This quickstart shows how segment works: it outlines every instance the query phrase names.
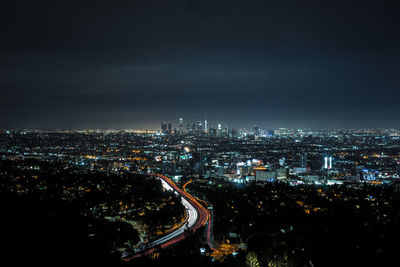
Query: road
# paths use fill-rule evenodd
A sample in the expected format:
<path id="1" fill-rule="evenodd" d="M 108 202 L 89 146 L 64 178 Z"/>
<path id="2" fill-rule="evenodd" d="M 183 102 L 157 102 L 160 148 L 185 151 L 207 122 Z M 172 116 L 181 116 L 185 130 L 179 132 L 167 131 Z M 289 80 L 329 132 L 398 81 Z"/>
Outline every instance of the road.
<path id="1" fill-rule="evenodd" d="M 211 250 L 215 250 L 215 248 L 213 244 L 212 231 L 212 218 L 211 213 L 208 209 L 207 211 L 208 215 L 208 219 L 207 234 L 207 242 Z M 192 179 L 185 183 L 182 188 L 183 190 L 183 191 L 187 192 L 185 187 L 193 181 Z M 205 201 L 201 199 L 197 198 L 195 198 L 199 201 L 204 203 L 207 208 L 209 207 L 209 204 Z"/>
<path id="2" fill-rule="evenodd" d="M 179 188 L 172 180 L 165 176 L 160 174 L 149 174 L 150 176 L 154 176 L 161 180 L 163 187 L 167 190 L 173 190 L 175 194 L 180 195 L 184 206 L 188 214 L 188 218 L 187 223 L 173 232 L 163 237 L 148 244 L 144 247 L 135 250 L 133 256 L 121 258 L 125 261 L 128 261 L 141 256 L 150 254 L 155 251 L 156 251 L 158 247 L 165 248 L 177 243 L 185 238 L 185 231 L 186 229 L 194 231 L 206 224 L 210 217 L 209 211 L 205 208 L 192 196 L 185 191 Z M 209 228 L 208 230 L 208 241 L 209 239 Z"/>

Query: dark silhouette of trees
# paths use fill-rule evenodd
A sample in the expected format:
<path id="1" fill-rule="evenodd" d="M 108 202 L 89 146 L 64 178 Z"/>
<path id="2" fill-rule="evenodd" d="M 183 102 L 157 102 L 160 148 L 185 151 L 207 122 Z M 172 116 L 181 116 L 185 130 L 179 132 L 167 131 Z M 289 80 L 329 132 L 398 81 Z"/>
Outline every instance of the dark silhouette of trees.
<path id="1" fill-rule="evenodd" d="M 119 259 L 108 252 L 105 248 L 103 243 L 89 240 L 86 225 L 87 222 L 85 217 L 79 214 L 79 209 L 75 203 L 70 203 L 52 198 L 40 199 L 36 195 L 20 196 L 14 193 L 2 193 L 0 196 L 0 211 L 2 215 L 2 223 L 1 232 L 3 249 L 1 261 L 7 265 L 33 264 L 50 264 L 54 265 L 63 264 L 79 264 L 83 263 L 90 264 L 119 264 Z"/>

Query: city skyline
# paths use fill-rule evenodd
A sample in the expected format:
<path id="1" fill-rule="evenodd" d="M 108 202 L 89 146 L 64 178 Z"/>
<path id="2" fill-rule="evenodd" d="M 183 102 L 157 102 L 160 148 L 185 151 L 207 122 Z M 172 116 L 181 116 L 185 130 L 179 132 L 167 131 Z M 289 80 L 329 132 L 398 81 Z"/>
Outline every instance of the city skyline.
<path id="1" fill-rule="evenodd" d="M 11 234 L 4 243 L 9 244 L 6 257 L 14 258 L 24 252 L 23 262 L 48 262 L 62 258 L 78 262 L 110 262 L 109 266 L 163 266 L 167 265 L 186 266 L 189 261 L 192 266 L 242 266 L 261 266 L 268 266 L 277 261 L 286 266 L 336 266 L 343 262 L 366 266 L 386 265 L 396 258 L 400 233 L 397 228 L 400 217 L 400 130 L 381 130 L 291 131 L 280 130 L 264 135 L 259 127 L 254 127 L 254 132 L 224 131 L 223 125 L 205 135 L 201 120 L 190 130 L 175 134 L 167 121 L 162 124 L 165 134 L 154 132 L 106 131 L 48 131 L 0 130 L 0 187 L 6 226 L 2 230 Z M 330 256 L 333 248 L 338 252 L 332 265 Z"/>
<path id="2" fill-rule="evenodd" d="M 267 0 L 143 0 L 129 1 L 3 0 L 0 9 L 0 166 L 0 208 L 4 225 L 0 228 L 5 266 L 24 265 L 144 266 L 239 267 L 284 266 L 393 266 L 400 248 L 400 74 L 400 6 L 396 1 L 342 0 L 273 1 Z"/>

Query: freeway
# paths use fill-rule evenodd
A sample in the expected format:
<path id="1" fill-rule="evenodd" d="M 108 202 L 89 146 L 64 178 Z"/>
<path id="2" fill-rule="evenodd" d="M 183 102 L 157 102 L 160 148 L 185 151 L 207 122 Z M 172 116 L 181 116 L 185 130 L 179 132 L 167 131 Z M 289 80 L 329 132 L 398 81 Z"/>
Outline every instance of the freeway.
<path id="1" fill-rule="evenodd" d="M 172 180 L 165 176 L 160 174 L 150 174 L 148 175 L 156 177 L 161 180 L 163 187 L 167 190 L 173 190 L 175 194 L 180 195 L 182 200 L 182 203 L 185 207 L 188 217 L 186 224 L 176 230 L 175 231 L 152 242 L 143 247 L 136 249 L 131 256 L 122 258 L 125 262 L 141 256 L 150 254 L 155 251 L 156 251 L 158 247 L 165 248 L 177 243 L 185 238 L 185 230 L 195 231 L 202 226 L 206 224 L 210 217 L 208 210 L 203 207 L 195 198 L 185 191 L 179 188 Z"/>
<path id="2" fill-rule="evenodd" d="M 212 229 L 212 222 L 211 211 L 210 213 L 207 209 L 208 218 L 207 237 L 207 242 L 211 250 L 215 251 L 215 247 L 213 246 Z M 183 190 L 183 191 L 187 192 L 186 187 L 189 184 L 193 181 L 192 179 L 185 183 L 182 188 Z M 201 199 L 197 198 L 195 198 L 199 201 L 204 203 L 207 208 L 209 207 L 209 204 L 205 201 Z"/>

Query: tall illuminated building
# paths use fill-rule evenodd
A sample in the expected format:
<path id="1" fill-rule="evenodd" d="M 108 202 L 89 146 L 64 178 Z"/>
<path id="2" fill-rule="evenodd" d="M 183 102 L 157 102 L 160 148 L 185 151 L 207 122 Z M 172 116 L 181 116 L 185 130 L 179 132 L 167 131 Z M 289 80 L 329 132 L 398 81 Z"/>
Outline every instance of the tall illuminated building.
<path id="1" fill-rule="evenodd" d="M 179 128 L 178 128 L 180 133 L 182 133 L 184 131 L 183 124 L 183 118 L 179 118 Z"/>
<path id="2" fill-rule="evenodd" d="M 300 168 L 306 168 L 307 166 L 307 155 L 301 155 L 300 160 Z"/>
<path id="3" fill-rule="evenodd" d="M 196 130 L 198 135 L 202 135 L 201 134 L 203 130 L 202 123 L 203 122 L 199 121 L 197 123 L 197 129 Z"/>
<path id="4" fill-rule="evenodd" d="M 323 168 L 328 170 L 332 169 L 332 158 L 331 156 L 327 157 L 329 156 L 325 156 L 324 159 L 324 163 Z"/>
<path id="5" fill-rule="evenodd" d="M 396 173 L 399 177 L 400 175 L 400 162 L 397 163 Z"/>
<path id="6" fill-rule="evenodd" d="M 327 170 L 326 171 L 326 174 L 324 178 L 324 183 L 327 184 L 331 171 L 332 167 L 332 157 L 330 156 L 325 156 L 324 158 L 324 162 L 323 169 Z"/>

